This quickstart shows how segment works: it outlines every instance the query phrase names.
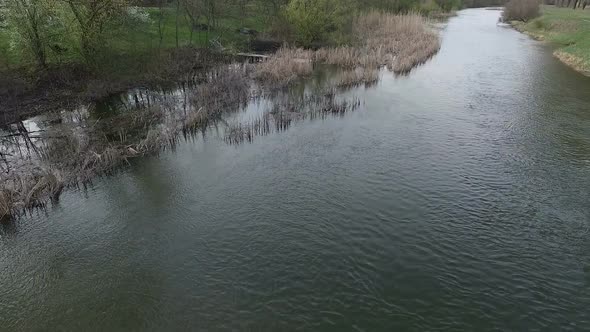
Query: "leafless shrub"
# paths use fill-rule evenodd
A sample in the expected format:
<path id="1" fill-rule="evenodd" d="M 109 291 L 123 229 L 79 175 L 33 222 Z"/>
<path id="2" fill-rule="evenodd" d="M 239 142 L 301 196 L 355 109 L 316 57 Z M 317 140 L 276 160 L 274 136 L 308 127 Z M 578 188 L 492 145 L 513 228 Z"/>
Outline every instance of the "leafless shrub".
<path id="1" fill-rule="evenodd" d="M 191 107 L 187 114 L 184 117 L 182 130 L 185 135 L 190 132 L 194 132 L 198 129 L 205 127 L 209 123 L 216 120 L 224 113 L 236 110 L 245 105 L 250 98 L 250 87 L 247 78 L 247 74 L 243 68 L 234 66 L 232 67 L 223 69 L 211 73 L 207 81 L 195 87 L 190 99 Z"/>
<path id="2" fill-rule="evenodd" d="M 540 14 L 540 0 L 510 0 L 505 6 L 502 16 L 503 21 L 507 22 L 514 21 L 521 21 L 525 22 L 531 19 L 538 17 Z"/>

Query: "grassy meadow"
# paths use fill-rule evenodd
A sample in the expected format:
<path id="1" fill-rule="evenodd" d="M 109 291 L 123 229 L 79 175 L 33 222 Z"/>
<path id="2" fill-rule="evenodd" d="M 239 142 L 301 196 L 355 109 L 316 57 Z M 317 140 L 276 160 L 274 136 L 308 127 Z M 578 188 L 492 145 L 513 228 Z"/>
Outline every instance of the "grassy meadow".
<path id="1" fill-rule="evenodd" d="M 552 6 L 543 6 L 541 16 L 526 23 L 520 22 L 514 23 L 518 29 L 527 33 L 538 39 L 547 41 L 555 44 L 559 47 L 554 54 L 560 59 L 581 72 L 590 75 L 590 7 L 585 10 L 574 10 L 570 8 L 559 8 Z"/>

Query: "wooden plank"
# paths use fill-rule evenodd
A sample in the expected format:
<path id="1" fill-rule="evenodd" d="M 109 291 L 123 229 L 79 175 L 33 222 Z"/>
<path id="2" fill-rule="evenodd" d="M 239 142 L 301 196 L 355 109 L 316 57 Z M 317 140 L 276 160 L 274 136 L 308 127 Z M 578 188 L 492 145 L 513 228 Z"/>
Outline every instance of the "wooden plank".
<path id="1" fill-rule="evenodd" d="M 258 54 L 246 53 L 237 53 L 236 55 L 238 56 L 249 57 L 265 59 L 266 59 L 270 56 Z"/>

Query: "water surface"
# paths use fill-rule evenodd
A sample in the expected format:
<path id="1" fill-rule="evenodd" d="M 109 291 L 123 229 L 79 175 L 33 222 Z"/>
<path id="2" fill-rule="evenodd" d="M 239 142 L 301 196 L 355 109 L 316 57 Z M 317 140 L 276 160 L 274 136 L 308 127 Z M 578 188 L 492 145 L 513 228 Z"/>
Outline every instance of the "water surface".
<path id="1" fill-rule="evenodd" d="M 67 192 L 56 207 L 0 229 L 0 325 L 2 330 L 323 330 L 327 331 L 458 330 L 590 330 L 590 79 L 579 75 L 554 59 L 549 48 L 497 23 L 499 11 L 478 9 L 461 11 L 442 32 L 443 42 L 440 54 L 405 78 L 386 73 L 376 87 L 348 92 L 364 100 L 361 109 L 346 116 L 297 122 L 287 131 L 256 138 L 252 144 L 229 145 L 213 134 L 179 145 L 175 150 L 143 161 L 114 176 L 102 179 L 86 192 Z"/>

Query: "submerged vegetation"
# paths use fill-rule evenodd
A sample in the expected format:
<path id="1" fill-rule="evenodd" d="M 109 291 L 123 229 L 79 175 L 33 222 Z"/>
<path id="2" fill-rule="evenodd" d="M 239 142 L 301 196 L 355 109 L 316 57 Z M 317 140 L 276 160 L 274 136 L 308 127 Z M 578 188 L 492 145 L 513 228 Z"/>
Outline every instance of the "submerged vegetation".
<path id="1" fill-rule="evenodd" d="M 542 6 L 542 15 L 527 22 L 512 22 L 513 26 L 517 29 L 528 34 L 537 39 L 547 41 L 559 46 L 553 54 L 562 61 L 583 74 L 590 76 L 590 9 L 584 9 L 582 2 L 577 2 L 581 4 L 579 8 L 575 9 L 568 7 Z M 567 5 L 568 1 L 563 1 L 563 5 Z"/>
<path id="2" fill-rule="evenodd" d="M 269 99 L 274 101 L 273 106 L 250 123 L 227 124 L 222 116 L 244 108 L 250 100 L 260 97 L 250 88 L 255 71 L 254 65 L 228 65 L 208 72 L 199 77 L 193 86 L 172 93 L 134 92 L 125 104 L 125 111 L 103 118 L 96 119 L 94 115 L 98 110 L 83 107 L 71 112 L 49 114 L 32 122 L 18 122 L 2 130 L 0 149 L 0 219 L 20 215 L 33 209 L 45 207 L 48 202 L 56 202 L 64 188 L 75 187 L 88 184 L 97 176 L 109 174 L 138 157 L 155 154 L 175 146 L 180 138 L 190 139 L 205 131 L 209 126 L 221 124 L 225 133 L 224 138 L 228 143 L 235 144 L 253 140 L 255 136 L 285 130 L 296 120 L 311 119 L 328 115 L 340 115 L 361 106 L 359 99 L 339 100 L 329 85 L 323 90 L 309 95 L 293 96 L 286 90 L 264 90 Z M 42 128 L 32 129 L 30 124 L 34 124 Z"/>

